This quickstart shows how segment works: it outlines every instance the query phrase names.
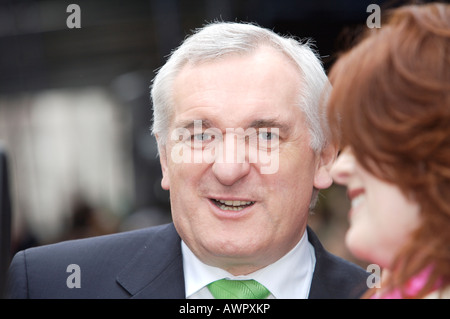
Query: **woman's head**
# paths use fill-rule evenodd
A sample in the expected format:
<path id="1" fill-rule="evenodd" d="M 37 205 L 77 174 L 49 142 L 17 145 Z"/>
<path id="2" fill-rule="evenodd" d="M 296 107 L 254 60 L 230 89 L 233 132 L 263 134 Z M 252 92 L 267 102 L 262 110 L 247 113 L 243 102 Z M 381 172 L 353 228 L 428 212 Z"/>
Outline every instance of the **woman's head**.
<path id="1" fill-rule="evenodd" d="M 364 169 L 356 159 L 350 147 L 346 147 L 340 154 L 331 171 L 334 181 L 347 187 L 347 193 L 351 202 L 351 206 L 348 216 L 350 227 L 346 235 L 346 245 L 357 258 L 389 269 L 398 252 L 407 241 L 409 236 L 420 224 L 420 208 L 417 202 L 405 196 L 398 186 L 381 179 Z"/>
<path id="2" fill-rule="evenodd" d="M 339 58 L 330 73 L 333 90 L 328 101 L 330 126 L 333 134 L 339 141 L 342 147 L 349 146 L 358 164 L 375 177 L 398 188 L 405 200 L 416 204 L 420 211 L 420 223 L 398 251 L 397 258 L 389 265 L 399 283 L 404 283 L 407 277 L 413 275 L 429 264 L 433 264 L 440 277 L 450 278 L 450 232 L 450 141 L 450 6 L 443 4 L 407 6 L 392 11 L 386 23 L 382 24 L 381 29 L 369 32 L 358 45 Z M 391 211 L 397 216 L 399 211 Z"/>

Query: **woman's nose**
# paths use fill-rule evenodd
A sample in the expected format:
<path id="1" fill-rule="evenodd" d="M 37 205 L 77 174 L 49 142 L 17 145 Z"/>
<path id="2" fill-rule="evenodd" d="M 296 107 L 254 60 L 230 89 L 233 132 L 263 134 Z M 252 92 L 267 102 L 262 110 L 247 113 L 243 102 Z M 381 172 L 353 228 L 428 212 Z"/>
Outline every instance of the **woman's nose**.
<path id="1" fill-rule="evenodd" d="M 350 177 L 354 172 L 356 160 L 349 146 L 343 149 L 333 165 L 331 169 L 331 175 L 335 183 L 343 185 L 347 185 Z"/>

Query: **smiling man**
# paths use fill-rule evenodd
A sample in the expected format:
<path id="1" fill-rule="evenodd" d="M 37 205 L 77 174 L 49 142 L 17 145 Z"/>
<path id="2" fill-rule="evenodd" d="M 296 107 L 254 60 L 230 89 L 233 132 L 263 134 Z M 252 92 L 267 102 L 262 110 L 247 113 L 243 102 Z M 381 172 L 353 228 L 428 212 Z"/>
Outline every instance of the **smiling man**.
<path id="1" fill-rule="evenodd" d="M 331 185 L 326 165 L 332 157 L 330 153 L 326 159 L 312 150 L 309 145 L 310 140 L 304 116 L 298 105 L 298 90 L 301 86 L 299 74 L 293 63 L 280 52 L 267 46 L 262 46 L 253 53 L 244 55 L 234 54 L 216 61 L 184 66 L 174 81 L 174 107 L 169 129 L 176 129 L 179 123 L 201 119 L 223 132 L 223 141 L 216 142 L 215 153 L 219 160 L 209 163 L 173 163 L 170 157 L 170 149 L 177 141 L 169 141 L 166 146 L 161 146 L 162 184 L 164 188 L 170 190 L 173 219 L 181 238 L 199 259 L 207 264 L 222 268 L 236 275 L 248 274 L 275 262 L 290 251 L 300 240 L 305 230 L 309 204 L 313 195 L 313 186 L 319 189 Z M 236 159 L 247 154 L 232 154 L 236 150 L 244 150 L 237 144 L 247 142 L 225 132 L 230 128 L 241 128 L 246 131 L 254 123 L 269 123 L 279 129 L 278 144 L 272 152 L 278 152 L 280 160 L 277 173 L 262 174 L 259 162 L 239 161 Z M 248 146 L 248 148 L 259 148 L 258 140 Z"/>
<path id="2" fill-rule="evenodd" d="M 108 236 L 68 242 L 20 252 L 11 265 L 9 295 L 13 297 L 64 297 L 215 298 L 358 298 L 366 288 L 367 273 L 359 267 L 326 252 L 313 232 L 307 227 L 308 216 L 316 201 L 318 191 L 331 185 L 330 169 L 337 151 L 327 140 L 327 130 L 323 127 L 319 104 L 329 84 L 320 62 L 308 45 L 251 24 L 222 22 L 209 24 L 186 39 L 159 71 L 152 84 L 153 118 L 153 132 L 157 139 L 163 176 L 161 186 L 170 192 L 173 224 Z M 51 277 L 46 269 L 62 269 L 65 264 L 79 264 L 82 275 L 90 279 L 81 282 L 81 289 L 58 288 L 56 281 L 65 274 Z M 101 269 L 107 267 L 108 271 L 101 274 Z"/>

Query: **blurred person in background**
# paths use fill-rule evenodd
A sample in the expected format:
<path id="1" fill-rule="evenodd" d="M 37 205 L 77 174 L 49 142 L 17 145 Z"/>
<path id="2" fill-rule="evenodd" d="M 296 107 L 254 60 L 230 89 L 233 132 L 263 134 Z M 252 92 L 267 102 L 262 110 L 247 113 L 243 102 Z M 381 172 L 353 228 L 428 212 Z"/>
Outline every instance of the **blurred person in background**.
<path id="1" fill-rule="evenodd" d="M 351 203 L 349 215 L 350 226 L 346 235 L 346 245 L 354 255 L 362 260 L 379 265 L 383 270 L 379 287 L 368 291 L 364 297 L 371 298 L 450 298 L 450 76 L 450 6 L 441 2 L 424 5 L 408 5 L 393 10 L 379 30 L 371 31 L 353 48 L 341 56 L 332 68 L 330 75 L 333 90 L 328 101 L 329 122 L 335 137 L 340 140 L 342 150 L 332 169 L 332 175 L 335 182 L 346 186 Z"/>
<path id="2" fill-rule="evenodd" d="M 219 22 L 209 24 L 184 41 L 158 72 L 151 89 L 154 112 L 153 132 L 157 138 L 163 175 L 161 186 L 170 191 L 173 224 L 38 247 L 20 252 L 15 256 L 10 268 L 8 298 L 251 298 L 242 293 L 254 288 L 252 298 L 358 298 L 366 289 L 367 271 L 326 251 L 313 231 L 307 226 L 309 213 L 314 208 L 319 190 L 332 185 L 330 170 L 337 152 L 320 120 L 324 114 L 320 113 L 319 102 L 323 90 L 329 83 L 320 61 L 313 50 L 306 44 L 252 24 Z M 69 288 L 67 266 L 79 267 L 80 288 Z"/>

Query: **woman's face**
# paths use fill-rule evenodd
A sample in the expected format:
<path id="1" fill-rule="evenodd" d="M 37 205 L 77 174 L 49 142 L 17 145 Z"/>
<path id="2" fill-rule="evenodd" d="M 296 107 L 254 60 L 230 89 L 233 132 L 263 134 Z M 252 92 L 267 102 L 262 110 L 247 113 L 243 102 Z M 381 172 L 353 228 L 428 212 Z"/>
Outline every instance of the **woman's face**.
<path id="1" fill-rule="evenodd" d="M 349 199 L 351 200 L 351 208 L 348 215 L 350 227 L 346 235 L 346 244 L 349 249 L 356 257 L 371 263 L 375 263 L 384 268 L 389 268 L 400 248 L 404 245 L 411 233 L 420 224 L 419 215 L 420 208 L 418 204 L 405 196 L 396 185 L 379 179 L 367 171 L 358 163 L 351 150 L 348 146 L 340 154 L 331 171 L 334 182 L 346 186 Z"/>

